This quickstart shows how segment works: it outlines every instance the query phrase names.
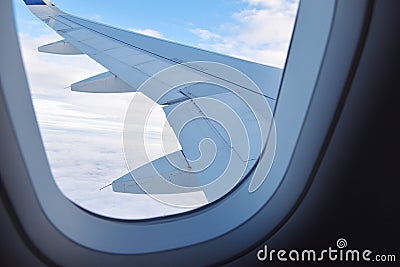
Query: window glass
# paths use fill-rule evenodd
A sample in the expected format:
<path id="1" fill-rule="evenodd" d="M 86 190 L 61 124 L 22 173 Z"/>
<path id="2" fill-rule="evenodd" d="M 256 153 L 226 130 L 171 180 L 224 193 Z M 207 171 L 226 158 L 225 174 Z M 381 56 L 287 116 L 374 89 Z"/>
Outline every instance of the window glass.
<path id="1" fill-rule="evenodd" d="M 55 181 L 63 194 L 76 204 L 94 213 L 114 218 L 127 219 L 145 219 L 180 213 L 191 209 L 173 207 L 162 203 L 144 194 L 125 194 L 114 192 L 109 184 L 128 172 L 123 149 L 123 133 L 125 114 L 135 93 L 111 94 L 89 94 L 70 91 L 70 85 L 108 70 L 101 66 L 87 56 L 64 56 L 39 53 L 37 47 L 62 39 L 55 32 L 31 14 L 22 1 L 14 1 L 20 43 L 35 110 L 46 152 Z M 118 6 L 107 0 L 96 5 L 89 1 L 75 1 L 59 0 L 54 3 L 65 12 L 117 27 L 176 42 L 280 68 L 284 67 L 298 5 L 298 0 L 240 0 L 236 1 L 218 0 L 196 1 L 119 1 Z M 172 130 L 167 127 L 167 133 L 163 133 L 177 144 L 165 152 L 160 144 L 166 119 L 161 106 L 157 106 L 151 114 L 145 132 L 145 142 L 150 159 L 157 159 L 175 150 L 179 150 L 179 145 Z M 147 158 L 138 156 L 136 163 L 138 167 L 147 163 Z"/>

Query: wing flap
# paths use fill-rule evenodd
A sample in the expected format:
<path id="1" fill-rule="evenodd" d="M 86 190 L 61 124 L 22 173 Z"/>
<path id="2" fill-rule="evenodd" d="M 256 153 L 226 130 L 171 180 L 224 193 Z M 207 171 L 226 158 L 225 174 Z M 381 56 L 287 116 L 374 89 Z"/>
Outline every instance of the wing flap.
<path id="1" fill-rule="evenodd" d="M 185 158 L 180 150 L 167 156 L 160 158 L 142 166 L 126 174 L 120 178 L 112 182 L 112 187 L 114 192 L 137 194 L 144 194 L 157 195 L 157 199 L 181 206 L 201 206 L 214 201 L 218 199 L 233 188 L 237 182 L 232 181 L 231 177 L 235 177 L 234 172 L 237 169 L 231 169 L 231 172 L 228 171 L 224 177 L 215 181 L 212 186 L 208 186 L 210 183 L 203 184 L 209 173 L 203 172 L 193 172 L 187 167 Z M 184 203 L 180 198 L 170 200 L 170 196 L 188 195 L 192 194 Z M 234 156 L 231 159 L 236 166 L 245 165 L 238 157 Z M 201 193 L 202 198 L 194 198 L 193 193 Z M 227 150 L 222 155 L 226 157 L 230 154 Z M 172 162 L 177 165 L 171 165 Z"/>

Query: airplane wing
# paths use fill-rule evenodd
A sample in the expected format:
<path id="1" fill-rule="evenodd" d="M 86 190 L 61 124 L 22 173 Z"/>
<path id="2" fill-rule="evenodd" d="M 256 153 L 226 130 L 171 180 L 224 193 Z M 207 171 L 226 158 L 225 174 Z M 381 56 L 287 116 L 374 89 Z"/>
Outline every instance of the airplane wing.
<path id="1" fill-rule="evenodd" d="M 217 186 L 202 189 L 210 202 L 218 199 L 229 178 L 219 185 L 215 178 L 223 176 L 230 177 L 239 172 L 239 178 L 235 184 L 248 175 L 253 170 L 265 147 L 266 129 L 271 124 L 272 116 L 270 110 L 275 106 L 282 70 L 272 67 L 156 38 L 94 22 L 65 13 L 48 0 L 23 0 L 32 12 L 61 36 L 63 40 L 39 47 L 41 52 L 65 55 L 86 54 L 110 71 L 70 85 L 72 91 L 92 93 L 107 93 L 142 92 L 153 101 L 163 106 L 169 123 L 173 129 L 181 145 L 182 150 L 158 159 L 130 172 L 112 183 L 115 192 L 136 193 L 150 192 L 156 194 L 172 194 L 189 192 L 213 183 Z M 143 84 L 148 85 L 149 89 L 143 89 Z M 160 175 L 164 178 L 164 183 L 160 182 Z M 247 140 L 238 134 L 247 135 Z M 235 165 L 230 170 L 226 165 Z M 170 188 L 171 183 L 179 186 Z M 264 102 L 269 106 L 265 109 Z M 146 188 L 146 184 L 153 185 Z M 164 70 L 170 70 L 163 74 Z"/>

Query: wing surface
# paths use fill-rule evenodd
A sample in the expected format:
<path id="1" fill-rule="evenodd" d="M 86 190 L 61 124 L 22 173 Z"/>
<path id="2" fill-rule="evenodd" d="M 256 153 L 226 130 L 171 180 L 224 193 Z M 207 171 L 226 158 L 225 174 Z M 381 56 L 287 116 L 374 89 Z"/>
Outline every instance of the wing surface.
<path id="1" fill-rule="evenodd" d="M 137 183 L 149 183 L 160 174 L 172 183 L 185 187 L 202 186 L 215 182 L 215 178 L 226 174 L 226 166 L 232 164 L 243 169 L 242 178 L 246 177 L 256 164 L 264 147 L 262 127 L 268 128 L 272 118 L 260 105 L 252 106 L 242 99 L 264 99 L 273 109 L 278 93 L 278 87 L 282 73 L 280 69 L 176 43 L 105 25 L 74 16 L 63 12 L 47 0 L 24 0 L 33 13 L 63 38 L 63 40 L 40 47 L 38 51 L 64 55 L 86 54 L 110 71 L 71 85 L 73 91 L 93 93 L 118 93 L 138 91 L 144 82 L 151 82 L 156 85 L 143 93 L 155 102 L 162 105 L 169 122 L 180 142 L 182 150 L 154 161 L 137 169 L 113 182 L 113 191 L 129 193 L 139 193 L 143 191 Z M 236 118 L 247 134 L 247 140 L 243 139 L 242 143 L 234 142 L 237 126 L 232 126 L 233 130 L 215 119 L 228 110 L 237 115 L 227 118 Z M 260 90 L 255 90 L 253 85 L 239 75 L 232 75 L 232 72 L 199 63 L 206 61 L 227 65 L 240 71 L 252 80 Z M 211 190 L 203 190 L 210 202 L 217 199 L 219 194 Z M 154 193 L 163 194 L 181 193 L 178 190 L 164 190 L 154 186 Z M 162 71 L 174 67 L 179 71 L 176 75 L 156 75 Z M 188 77 L 197 82 L 179 85 L 179 81 Z M 219 108 L 211 102 L 224 104 Z M 225 89 L 234 87 L 234 92 Z M 212 164 L 205 165 L 211 158 Z M 149 169 L 157 169 L 154 173 Z"/>

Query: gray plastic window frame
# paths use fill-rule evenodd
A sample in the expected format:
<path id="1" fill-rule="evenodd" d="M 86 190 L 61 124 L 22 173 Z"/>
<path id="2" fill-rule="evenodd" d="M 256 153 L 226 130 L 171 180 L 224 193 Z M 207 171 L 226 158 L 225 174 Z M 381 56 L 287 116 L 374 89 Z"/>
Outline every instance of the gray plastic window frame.
<path id="1" fill-rule="evenodd" d="M 15 214 L 21 229 L 36 248 L 52 261 L 65 265 L 74 264 L 79 259 L 89 264 L 107 265 L 112 264 L 129 265 L 133 261 L 139 264 L 158 264 L 161 256 L 164 264 L 180 265 L 189 258 L 202 266 L 233 257 L 252 246 L 274 231 L 291 211 L 306 186 L 332 121 L 356 53 L 369 1 L 324 0 L 305 0 L 301 2 L 275 113 L 278 143 L 274 164 L 264 184 L 254 193 L 248 193 L 248 179 L 221 200 L 194 211 L 162 219 L 146 221 L 133 221 L 115 220 L 96 216 L 76 206 L 62 194 L 56 185 L 50 170 L 36 120 L 20 54 L 13 16 L 11 0 L 0 2 L 0 35 L 2 46 L 0 54 L 0 120 L 2 128 L 0 132 L 0 162 L 1 184 Z"/>

